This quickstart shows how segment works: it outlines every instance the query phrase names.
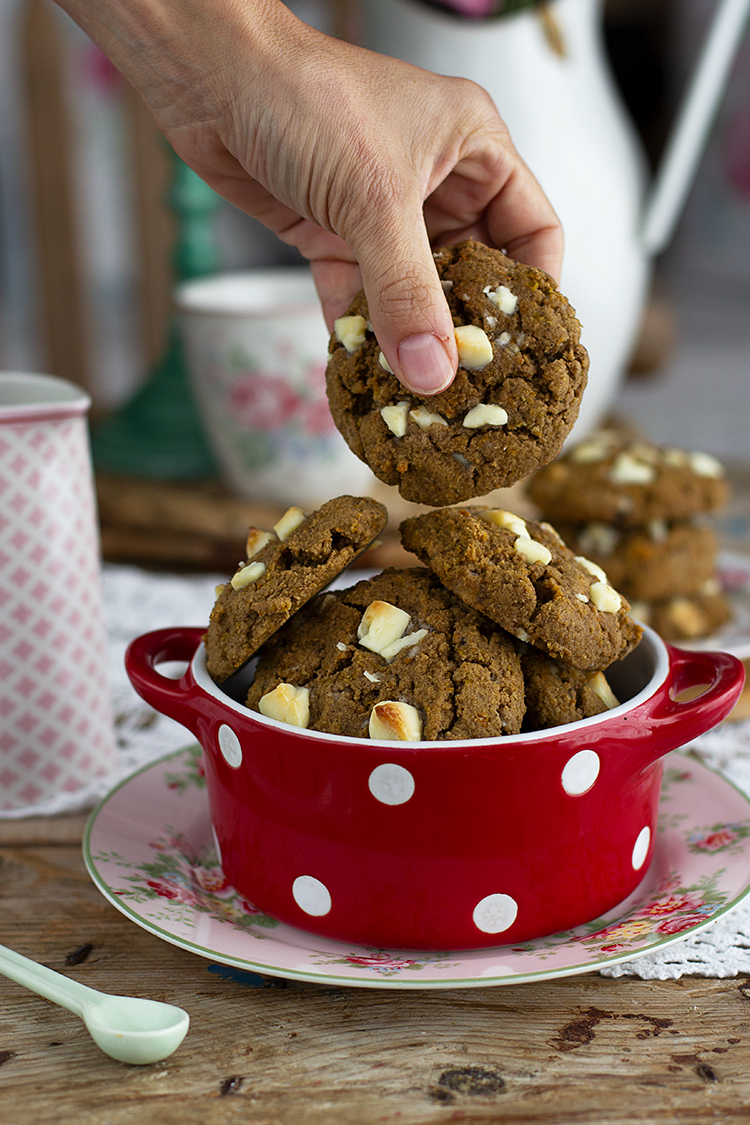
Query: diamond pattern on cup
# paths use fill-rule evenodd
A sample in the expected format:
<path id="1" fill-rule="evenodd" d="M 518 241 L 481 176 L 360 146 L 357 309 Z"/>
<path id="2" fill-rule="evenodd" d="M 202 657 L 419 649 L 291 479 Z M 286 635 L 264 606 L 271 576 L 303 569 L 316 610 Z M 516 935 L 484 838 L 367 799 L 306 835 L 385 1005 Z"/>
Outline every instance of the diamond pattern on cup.
<path id="1" fill-rule="evenodd" d="M 61 791 L 73 792 L 114 767 L 116 759 L 110 703 L 101 597 L 97 527 L 85 422 L 81 416 L 50 421 L 4 424 L 0 438 L 0 497 L 3 509 L 1 522 L 3 547 L 0 551 L 0 718 L 0 808 L 16 808 L 38 803 Z"/>

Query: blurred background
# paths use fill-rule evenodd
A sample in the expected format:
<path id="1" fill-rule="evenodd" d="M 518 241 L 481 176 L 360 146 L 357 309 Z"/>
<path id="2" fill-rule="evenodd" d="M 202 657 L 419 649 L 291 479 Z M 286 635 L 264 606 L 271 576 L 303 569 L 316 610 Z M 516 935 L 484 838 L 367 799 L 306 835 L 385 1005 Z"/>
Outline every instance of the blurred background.
<path id="1" fill-rule="evenodd" d="M 99 50 L 48 0 L 0 0 L 0 369 L 49 371 L 83 385 L 92 395 L 94 424 L 129 401 L 163 357 L 170 329 L 171 297 L 179 273 L 174 248 L 187 223 L 198 222 L 217 271 L 295 264 L 299 257 L 253 220 L 216 198 L 181 205 L 175 202 L 176 168 L 146 109 Z M 750 37 L 747 29 L 675 236 L 656 260 L 643 319 L 609 413 L 659 442 L 703 449 L 740 466 L 749 461 L 750 365 Z M 651 167 L 657 164 L 677 105 L 716 7 L 715 0 L 604 0 L 604 41 L 608 64 Z M 357 36 L 356 0 L 301 0 L 289 6 L 302 18 L 335 35 Z M 101 500 L 106 524 L 110 494 L 105 480 Z"/>

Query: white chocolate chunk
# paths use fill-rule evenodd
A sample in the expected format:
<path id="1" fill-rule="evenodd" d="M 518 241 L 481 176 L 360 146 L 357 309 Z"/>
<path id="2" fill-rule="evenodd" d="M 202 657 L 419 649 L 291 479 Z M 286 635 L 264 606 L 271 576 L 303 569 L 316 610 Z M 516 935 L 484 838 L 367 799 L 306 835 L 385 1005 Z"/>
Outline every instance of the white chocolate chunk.
<path id="1" fill-rule="evenodd" d="M 593 582 L 589 589 L 589 594 L 591 601 L 600 612 L 609 613 L 615 613 L 620 609 L 622 602 L 620 595 L 611 586 L 605 582 Z"/>
<path id="2" fill-rule="evenodd" d="M 552 556 L 550 550 L 544 545 L 529 537 L 523 536 L 519 536 L 514 543 L 514 549 L 526 559 L 529 563 L 540 562 L 545 566 L 551 561 Z"/>
<path id="3" fill-rule="evenodd" d="M 409 614 L 388 602 L 375 599 L 365 610 L 359 625 L 357 634 L 360 644 L 371 651 L 382 654 L 383 650 L 403 636 L 410 621 Z"/>
<path id="4" fill-rule="evenodd" d="M 620 534 L 614 527 L 598 522 L 591 522 L 585 526 L 579 537 L 579 542 L 583 550 L 609 557 L 614 551 L 620 539 Z"/>
<path id="5" fill-rule="evenodd" d="M 600 670 L 587 677 L 587 684 L 602 701 L 608 709 L 616 707 L 619 703 L 604 675 Z"/>
<path id="6" fill-rule="evenodd" d="M 585 604 L 589 602 L 589 598 L 587 595 L 580 593 L 576 593 L 575 598 Z"/>
<path id="7" fill-rule="evenodd" d="M 390 374 L 394 374 L 394 373 L 385 356 L 382 350 L 379 354 L 379 363 L 382 368 Z"/>
<path id="8" fill-rule="evenodd" d="M 217 600 L 224 591 L 226 587 L 225 584 L 219 584 L 215 586 L 215 596 Z"/>
<path id="9" fill-rule="evenodd" d="M 661 456 L 663 463 L 671 467 L 676 468 L 685 467 L 689 462 L 688 454 L 682 449 L 670 447 L 663 450 Z"/>
<path id="10" fill-rule="evenodd" d="M 650 464 L 633 456 L 629 453 L 623 452 L 618 455 L 609 471 L 609 477 L 613 482 L 621 484 L 647 484 L 655 481 L 656 473 L 654 467 Z"/>
<path id="11" fill-rule="evenodd" d="M 488 286 L 483 291 L 488 297 L 490 301 L 498 307 L 500 311 L 507 315 L 511 315 L 515 313 L 518 305 L 518 299 L 509 288 L 503 285 L 500 285 L 493 290 Z"/>
<path id="12" fill-rule="evenodd" d="M 484 330 L 474 325 L 462 325 L 455 328 L 455 335 L 460 365 L 471 370 L 478 370 L 484 368 L 493 358 L 492 344 Z"/>
<path id="13" fill-rule="evenodd" d="M 501 333 L 496 342 L 501 346 L 505 347 L 509 342 L 510 344 L 511 337 L 509 332 L 505 331 L 506 332 Z"/>
<path id="14" fill-rule="evenodd" d="M 272 533 L 267 531 L 263 531 L 250 526 L 246 543 L 246 557 L 248 561 L 256 555 L 270 542 L 276 537 Z"/>
<path id="15" fill-rule="evenodd" d="M 719 479 L 724 476 L 724 467 L 717 459 L 709 454 L 702 452 L 692 452 L 689 456 L 689 461 L 690 467 L 695 474 L 702 477 Z"/>
<path id="16" fill-rule="evenodd" d="M 521 641 L 525 643 L 530 642 L 530 635 L 524 628 L 520 628 L 515 630 L 513 634 Z"/>
<path id="17" fill-rule="evenodd" d="M 646 526 L 650 539 L 657 544 L 665 542 L 669 534 L 669 530 L 667 522 L 660 518 L 655 518 L 647 522 Z"/>
<path id="18" fill-rule="evenodd" d="M 541 521 L 540 526 L 560 544 L 564 546 L 564 542 L 558 531 L 549 523 L 545 521 Z"/>
<path id="19" fill-rule="evenodd" d="M 705 617 L 698 606 L 686 598 L 674 598 L 668 608 L 668 615 L 680 631 L 683 636 L 687 638 L 701 636 L 705 633 L 707 625 Z"/>
<path id="20" fill-rule="evenodd" d="M 426 430 L 433 424 L 444 426 L 448 425 L 447 421 L 439 414 L 431 411 L 425 406 L 419 406 L 409 411 L 409 416 L 421 429 Z"/>
<path id="21" fill-rule="evenodd" d="M 383 701 L 376 704 L 372 709 L 369 720 L 369 734 L 371 739 L 414 741 L 420 741 L 422 737 L 422 719 L 417 709 L 410 704 L 400 701 Z"/>
<path id="22" fill-rule="evenodd" d="M 603 583 L 608 583 L 607 575 L 601 567 L 584 556 L 575 556 L 577 562 L 590 574 Z"/>
<path id="23" fill-rule="evenodd" d="M 639 441 L 632 444 L 629 449 L 630 454 L 638 460 L 653 464 L 657 463 L 660 455 L 659 451 L 656 447 L 645 442 Z"/>
<path id="24" fill-rule="evenodd" d="M 336 643 L 336 646 L 339 651 L 347 651 L 348 646 L 344 643 L 340 641 Z"/>
<path id="25" fill-rule="evenodd" d="M 310 692 L 308 688 L 302 688 L 286 683 L 281 683 L 272 691 L 262 696 L 258 703 L 259 711 L 265 716 L 294 726 L 306 728 L 309 722 L 309 704 Z"/>
<path id="26" fill-rule="evenodd" d="M 449 279 L 441 279 L 441 285 L 444 291 L 448 292 L 452 289 L 454 284 L 453 280 Z"/>
<path id="27" fill-rule="evenodd" d="M 390 663 L 401 650 L 412 647 L 419 643 L 427 634 L 428 630 L 423 628 L 412 633 L 404 636 L 392 642 L 380 651 L 380 654 Z"/>
<path id="28" fill-rule="evenodd" d="M 380 677 L 373 673 L 365 669 L 363 673 L 365 678 L 374 683 L 380 682 Z"/>
<path id="29" fill-rule="evenodd" d="M 365 339 L 367 324 L 365 318 L 359 315 L 343 316 L 334 321 L 334 334 L 350 354 L 354 352 L 361 346 Z"/>
<path id="30" fill-rule="evenodd" d="M 508 415 L 504 408 L 495 404 L 480 403 L 471 409 L 466 415 L 463 421 L 463 426 L 470 429 L 479 428 L 485 425 L 498 426 L 506 425 L 508 419 Z"/>
<path id="31" fill-rule="evenodd" d="M 240 590 L 252 584 L 258 580 L 266 570 L 265 564 L 258 562 L 253 562 L 242 567 L 231 579 L 231 585 L 234 590 Z"/>
<path id="32" fill-rule="evenodd" d="M 274 526 L 274 530 L 280 541 L 284 542 L 294 530 L 299 527 L 306 518 L 305 514 L 299 507 L 293 506 L 288 509 L 281 518 Z"/>
<path id="33" fill-rule="evenodd" d="M 383 419 L 389 430 L 397 437 L 403 437 L 407 432 L 409 408 L 410 404 L 406 400 L 396 404 L 390 405 L 382 408 L 380 412 Z"/>
<path id="34" fill-rule="evenodd" d="M 570 452 L 570 461 L 581 464 L 592 463 L 605 459 L 609 454 L 611 447 L 611 440 L 607 433 L 603 431 L 591 436 L 574 447 Z"/>
<path id="35" fill-rule="evenodd" d="M 481 518 L 486 521 L 508 530 L 519 536 L 528 537 L 528 530 L 525 521 L 516 515 L 508 511 L 500 509 L 489 509 L 479 513 Z"/>

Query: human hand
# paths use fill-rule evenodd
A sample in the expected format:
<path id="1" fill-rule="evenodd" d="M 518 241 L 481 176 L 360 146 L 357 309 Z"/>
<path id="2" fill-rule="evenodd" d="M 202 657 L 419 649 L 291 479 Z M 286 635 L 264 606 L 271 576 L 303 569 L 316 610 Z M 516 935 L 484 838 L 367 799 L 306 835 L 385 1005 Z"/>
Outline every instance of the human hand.
<path id="1" fill-rule="evenodd" d="M 329 328 L 364 285 L 373 330 L 389 364 L 405 386 L 419 394 L 439 393 L 452 381 L 458 364 L 453 324 L 433 263 L 432 247 L 473 237 L 559 278 L 563 232 L 551 206 L 517 152 L 489 96 L 471 81 L 440 76 L 326 36 L 301 22 L 278 0 L 257 0 L 241 6 L 236 0 L 99 0 L 92 16 L 90 0 L 60 0 L 139 89 L 176 153 L 222 196 L 260 221 L 309 259 Z"/>

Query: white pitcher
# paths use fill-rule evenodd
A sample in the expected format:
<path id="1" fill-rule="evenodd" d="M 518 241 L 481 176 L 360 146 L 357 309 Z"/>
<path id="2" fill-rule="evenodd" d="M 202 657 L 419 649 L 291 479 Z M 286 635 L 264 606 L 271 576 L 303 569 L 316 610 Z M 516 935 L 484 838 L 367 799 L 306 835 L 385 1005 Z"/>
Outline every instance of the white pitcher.
<path id="1" fill-rule="evenodd" d="M 484 20 L 460 19 L 414 0 L 360 0 L 363 45 L 435 72 L 471 78 L 489 91 L 521 154 L 541 184 L 562 221 L 565 234 L 565 254 L 561 287 L 576 309 L 591 362 L 589 382 L 574 433 L 577 439 L 598 424 L 611 404 L 631 353 L 647 294 L 652 256 L 666 246 L 684 203 L 750 9 L 750 0 L 721 0 L 702 53 L 653 182 L 649 183 L 645 157 L 616 87 L 603 46 L 602 19 L 603 0 L 555 0 L 547 9 L 561 36 L 556 50 L 536 7 L 506 17 Z"/>

